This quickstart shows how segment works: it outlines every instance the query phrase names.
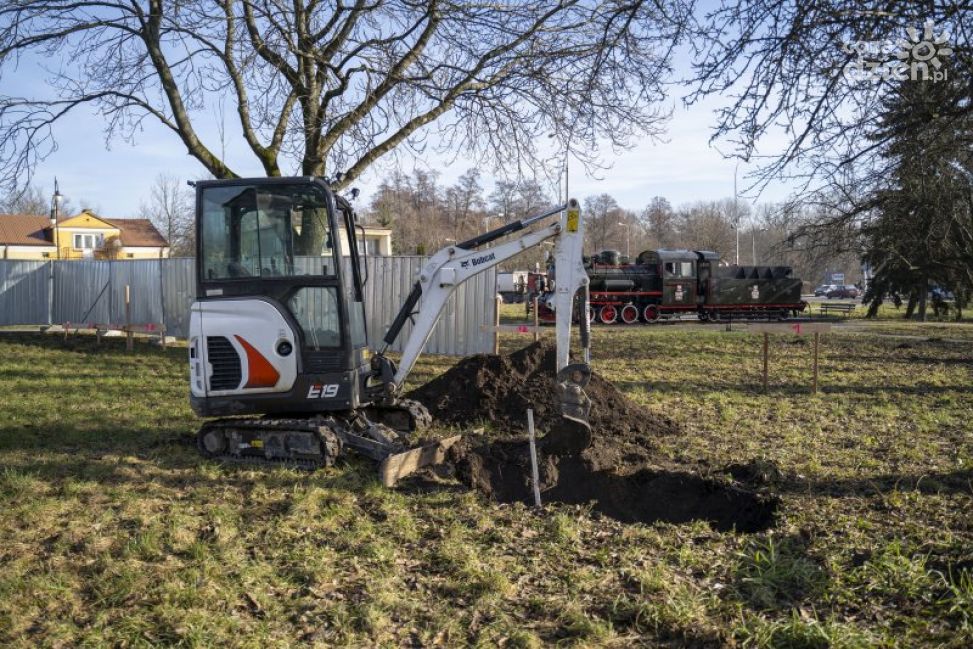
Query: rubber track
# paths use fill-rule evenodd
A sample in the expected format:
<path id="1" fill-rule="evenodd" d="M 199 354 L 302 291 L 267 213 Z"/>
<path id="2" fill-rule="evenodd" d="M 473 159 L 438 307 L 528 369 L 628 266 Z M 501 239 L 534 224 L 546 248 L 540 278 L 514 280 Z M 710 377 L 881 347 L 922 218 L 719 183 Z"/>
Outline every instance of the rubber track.
<path id="1" fill-rule="evenodd" d="M 204 458 L 234 463 L 268 466 L 282 466 L 307 470 L 312 470 L 333 465 L 335 460 L 339 455 L 342 447 L 339 436 L 332 430 L 338 422 L 332 419 L 321 419 L 227 418 L 206 422 L 197 433 L 197 448 Z M 263 431 L 290 431 L 309 432 L 316 435 L 324 452 L 320 459 L 300 458 L 271 458 L 251 456 L 237 456 L 227 453 L 214 454 L 209 452 L 203 443 L 203 437 L 206 432 L 215 428 L 229 431 L 234 430 Z"/>

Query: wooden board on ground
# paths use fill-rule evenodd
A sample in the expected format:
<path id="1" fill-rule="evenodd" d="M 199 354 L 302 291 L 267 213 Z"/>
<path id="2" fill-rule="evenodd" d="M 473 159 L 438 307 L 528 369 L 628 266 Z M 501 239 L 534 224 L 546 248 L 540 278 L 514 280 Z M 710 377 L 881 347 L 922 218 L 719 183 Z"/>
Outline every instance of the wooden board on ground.
<path id="1" fill-rule="evenodd" d="M 445 459 L 447 450 L 462 438 L 461 434 L 403 452 L 391 455 L 384 460 L 380 467 L 380 476 L 383 486 L 388 487 L 394 486 L 397 480 L 409 475 L 422 467 L 442 463 Z"/>

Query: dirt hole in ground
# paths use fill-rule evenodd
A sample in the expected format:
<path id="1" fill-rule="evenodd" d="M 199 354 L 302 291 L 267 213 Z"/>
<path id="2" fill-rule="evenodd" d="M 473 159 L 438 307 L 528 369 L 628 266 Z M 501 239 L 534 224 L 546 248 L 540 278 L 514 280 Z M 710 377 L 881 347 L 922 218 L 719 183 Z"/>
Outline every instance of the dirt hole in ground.
<path id="1" fill-rule="evenodd" d="M 592 503 L 595 511 L 627 523 L 708 521 L 715 529 L 754 532 L 772 527 L 779 500 L 770 493 L 754 491 L 728 481 L 706 477 L 684 467 L 660 465 L 655 450 L 660 437 L 680 433 L 674 422 L 629 399 L 613 384 L 595 372 L 586 390 L 591 402 L 592 445 L 579 455 L 561 455 L 545 451 L 544 436 L 539 441 L 539 481 L 543 501 L 576 504 Z M 526 409 L 532 406 L 539 435 L 557 434 L 562 421 L 554 381 L 557 351 L 552 344 L 536 343 L 507 356 L 481 355 L 466 358 L 439 377 L 408 395 L 424 403 L 439 422 L 468 426 L 477 421 L 491 421 L 501 434 L 501 439 L 469 436 L 453 449 L 452 456 L 459 479 L 498 502 L 533 502 L 529 448 L 525 440 Z"/>

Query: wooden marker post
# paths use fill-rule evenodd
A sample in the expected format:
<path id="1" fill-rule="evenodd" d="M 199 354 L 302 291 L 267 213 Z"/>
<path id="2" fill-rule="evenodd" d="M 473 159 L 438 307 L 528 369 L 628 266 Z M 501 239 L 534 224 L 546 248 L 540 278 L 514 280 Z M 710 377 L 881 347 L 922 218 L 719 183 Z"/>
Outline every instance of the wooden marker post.
<path id="1" fill-rule="evenodd" d="M 763 388 L 766 392 L 768 388 L 768 373 L 769 339 L 769 333 L 764 330 L 763 337 Z"/>
<path id="2" fill-rule="evenodd" d="M 800 335 L 814 334 L 813 360 L 812 393 L 816 394 L 818 389 L 819 343 L 820 334 L 830 332 L 831 323 L 812 323 L 801 322 L 797 323 L 751 323 L 747 325 L 748 333 L 763 333 L 762 383 L 764 391 L 768 390 L 769 358 L 769 334 Z"/>
<path id="3" fill-rule="evenodd" d="M 126 330 L 126 348 L 130 353 L 134 348 L 133 334 L 131 326 L 131 312 L 130 289 L 130 285 L 125 285 L 125 308 Z"/>
<path id="4" fill-rule="evenodd" d="M 495 299 L 494 327 L 493 340 L 493 353 L 498 356 L 500 349 L 500 331 L 499 327 L 500 323 L 500 313 L 502 302 L 502 298 L 498 295 Z"/>
<path id="5" fill-rule="evenodd" d="M 819 332 L 815 330 L 814 335 L 813 365 L 813 378 L 812 393 L 817 395 L 818 383 L 818 361 L 819 339 Z"/>
<path id="6" fill-rule="evenodd" d="M 540 337 L 539 330 L 539 321 L 538 302 L 538 298 L 534 297 L 532 300 L 533 315 L 534 337 L 534 342 L 538 342 Z"/>
<path id="7" fill-rule="evenodd" d="M 532 477 L 532 485 L 535 507 L 540 508 L 542 505 L 539 484 L 539 474 L 535 438 L 535 430 L 533 414 L 533 410 L 529 408 L 527 412 L 529 443 Z"/>

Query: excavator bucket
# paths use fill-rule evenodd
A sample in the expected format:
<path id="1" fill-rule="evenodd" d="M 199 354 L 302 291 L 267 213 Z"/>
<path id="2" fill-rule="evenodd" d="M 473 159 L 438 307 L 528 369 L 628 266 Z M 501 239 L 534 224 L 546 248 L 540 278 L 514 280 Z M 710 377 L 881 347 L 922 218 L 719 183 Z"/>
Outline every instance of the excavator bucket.
<path id="1" fill-rule="evenodd" d="M 394 486 L 397 481 L 424 467 L 443 463 L 449 449 L 462 438 L 460 434 L 402 452 L 389 455 L 382 461 L 379 470 L 381 480 L 384 487 L 390 488 Z"/>
<path id="2" fill-rule="evenodd" d="M 591 370 L 587 364 L 572 364 L 566 366 L 559 371 L 556 378 L 556 384 L 560 400 L 562 420 L 544 439 L 545 449 L 552 454 L 563 455 L 577 455 L 590 446 L 592 439 L 591 428 L 588 420 L 591 403 L 583 388 L 590 382 Z"/>

